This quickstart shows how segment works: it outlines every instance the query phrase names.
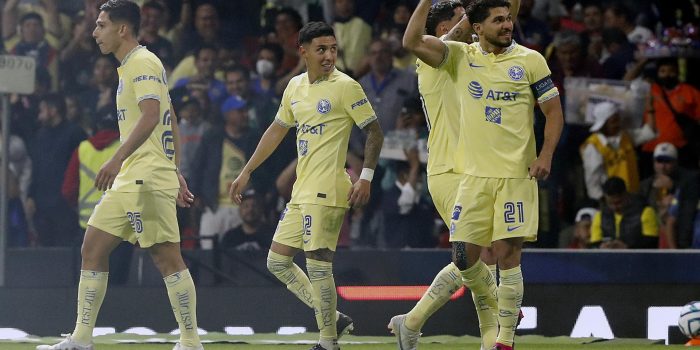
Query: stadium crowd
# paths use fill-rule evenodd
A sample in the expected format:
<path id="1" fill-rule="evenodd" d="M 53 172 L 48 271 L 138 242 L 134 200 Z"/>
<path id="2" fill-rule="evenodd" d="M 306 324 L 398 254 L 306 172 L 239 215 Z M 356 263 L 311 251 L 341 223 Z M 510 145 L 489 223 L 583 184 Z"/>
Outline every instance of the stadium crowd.
<path id="1" fill-rule="evenodd" d="M 267 249 L 279 215 L 290 196 L 295 177 L 296 149 L 293 133 L 289 133 L 273 157 L 258 169 L 240 207 L 229 201 L 228 188 L 251 156 L 264 130 L 275 117 L 285 85 L 305 68 L 297 52 L 298 31 L 308 20 L 324 20 L 333 25 L 339 46 L 337 68 L 357 79 L 374 108 L 386 136 L 384 153 L 375 174 L 370 204 L 350 211 L 341 230 L 340 248 L 379 247 L 396 248 L 449 247 L 448 234 L 427 193 L 422 159 L 428 127 L 417 89 L 414 58 L 400 43 L 416 1 L 384 0 L 285 0 L 225 1 L 157 0 L 140 2 L 142 14 L 139 42 L 159 57 L 166 68 L 170 94 L 181 127 L 181 170 L 196 198 L 194 207 L 177 209 L 184 248 L 209 249 L 218 245 L 234 249 Z M 700 90 L 696 63 L 700 55 L 700 7 L 692 0 L 665 1 L 523 0 L 513 33 L 516 42 L 541 52 L 546 58 L 564 102 L 566 77 L 603 78 L 651 85 L 641 116 L 634 125 L 618 104 L 603 101 L 591 107 L 592 124 L 567 123 L 554 159 L 550 178 L 540 183 L 540 229 L 537 247 L 600 248 L 700 248 L 700 178 L 697 172 L 700 147 Z M 2 11 L 0 54 L 33 56 L 37 61 L 35 93 L 28 95 L 11 95 L 9 158 L 11 180 L 8 187 L 10 228 L 8 242 L 13 247 L 79 245 L 91 209 L 101 196 L 93 189 L 94 174 L 118 140 L 115 95 L 120 86 L 114 57 L 101 55 L 91 35 L 101 0 L 0 0 Z M 362 169 L 363 136 L 359 131 L 351 137 L 347 168 L 354 182 Z M 543 115 L 536 117 L 536 137 L 542 141 Z"/>

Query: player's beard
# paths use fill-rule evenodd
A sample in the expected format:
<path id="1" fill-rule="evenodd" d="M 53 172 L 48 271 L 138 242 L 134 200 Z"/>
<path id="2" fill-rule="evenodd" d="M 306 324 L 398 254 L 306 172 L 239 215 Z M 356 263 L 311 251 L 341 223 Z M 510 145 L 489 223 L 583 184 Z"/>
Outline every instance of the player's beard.
<path id="1" fill-rule="evenodd" d="M 492 45 L 496 47 L 502 48 L 506 48 L 510 46 L 512 43 L 512 35 L 507 37 L 509 38 L 507 39 L 501 39 L 500 36 L 501 35 L 508 33 L 512 33 L 512 31 L 508 32 L 502 31 L 497 34 L 499 35 L 493 36 L 485 35 L 485 39 Z"/>

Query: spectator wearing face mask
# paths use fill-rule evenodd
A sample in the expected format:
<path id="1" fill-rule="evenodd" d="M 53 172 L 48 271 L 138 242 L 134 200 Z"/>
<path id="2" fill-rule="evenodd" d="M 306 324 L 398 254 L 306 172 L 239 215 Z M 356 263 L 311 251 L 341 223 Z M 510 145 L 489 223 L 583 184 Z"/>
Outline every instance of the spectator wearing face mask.
<path id="1" fill-rule="evenodd" d="M 678 61 L 674 58 L 658 60 L 656 82 L 652 84 L 651 93 L 653 100 L 653 109 L 646 114 L 648 119 L 653 112 L 655 116 L 658 129 L 658 136 L 645 144 L 642 148 L 647 164 L 651 164 L 652 153 L 657 145 L 664 142 L 670 143 L 678 149 L 679 157 L 678 161 L 681 166 L 690 169 L 698 169 L 698 144 L 700 137 L 697 133 L 698 125 L 700 121 L 700 91 L 691 85 L 680 82 L 679 77 Z"/>
<path id="2" fill-rule="evenodd" d="M 284 52 L 280 45 L 272 43 L 268 43 L 261 46 L 258 52 L 255 64 L 255 71 L 256 75 L 251 81 L 251 87 L 256 93 L 267 96 L 271 98 L 279 98 L 280 94 L 277 91 L 279 72 Z M 284 82 L 285 87 L 291 77 Z"/>

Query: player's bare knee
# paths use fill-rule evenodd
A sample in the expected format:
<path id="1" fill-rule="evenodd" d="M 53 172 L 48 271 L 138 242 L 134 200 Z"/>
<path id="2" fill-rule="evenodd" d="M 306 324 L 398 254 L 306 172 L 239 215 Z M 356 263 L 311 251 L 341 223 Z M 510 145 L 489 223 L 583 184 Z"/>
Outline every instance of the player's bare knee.
<path id="1" fill-rule="evenodd" d="M 328 262 L 332 262 L 333 260 L 334 255 L 334 251 L 331 250 L 326 248 L 321 248 L 323 249 L 319 249 L 311 251 L 306 251 L 304 256 L 308 259 L 312 259 L 314 260 Z"/>

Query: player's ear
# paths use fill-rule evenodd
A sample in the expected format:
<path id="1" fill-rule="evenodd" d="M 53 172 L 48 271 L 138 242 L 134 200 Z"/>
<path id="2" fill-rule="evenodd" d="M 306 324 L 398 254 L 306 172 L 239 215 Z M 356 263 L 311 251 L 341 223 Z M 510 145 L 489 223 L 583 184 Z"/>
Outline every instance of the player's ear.
<path id="1" fill-rule="evenodd" d="M 306 47 L 304 44 L 300 44 L 302 45 L 299 45 L 299 50 L 300 56 L 305 57 L 306 57 L 307 48 Z"/>

